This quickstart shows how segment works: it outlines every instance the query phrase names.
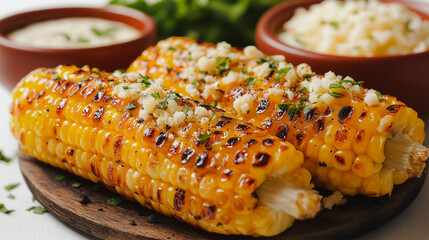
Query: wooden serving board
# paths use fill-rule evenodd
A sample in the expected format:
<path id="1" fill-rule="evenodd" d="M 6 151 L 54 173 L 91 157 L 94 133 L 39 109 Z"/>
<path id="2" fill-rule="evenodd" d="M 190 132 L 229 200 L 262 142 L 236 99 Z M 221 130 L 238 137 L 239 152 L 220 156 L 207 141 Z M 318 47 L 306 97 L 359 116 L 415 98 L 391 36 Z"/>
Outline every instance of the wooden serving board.
<path id="1" fill-rule="evenodd" d="M 20 154 L 20 165 L 22 173 L 27 184 L 37 200 L 54 216 L 75 228 L 100 239 L 173 239 L 177 240 L 192 239 L 210 240 L 221 239 L 249 239 L 249 237 L 237 236 L 224 236 L 217 234 L 208 233 L 172 218 L 166 217 L 147 209 L 135 202 L 127 201 L 118 206 L 111 206 L 107 204 L 107 199 L 118 195 L 99 185 L 82 179 L 67 172 L 42 163 L 31 157 Z M 427 175 L 425 170 L 422 178 L 410 180 L 403 184 L 395 187 L 391 197 L 371 198 L 360 196 L 349 198 L 345 205 L 336 207 L 332 211 L 323 210 L 314 219 L 303 221 L 295 221 L 294 226 L 279 235 L 271 238 L 260 238 L 278 240 L 283 239 L 292 240 L 315 239 L 347 239 L 365 234 L 377 228 L 391 220 L 409 206 L 418 194 Z M 81 204 L 78 200 L 82 193 L 86 194 L 91 202 L 85 205 Z M 59 174 L 67 176 L 65 180 L 58 182 L 53 179 Z M 77 181 L 84 184 L 76 190 L 70 186 Z M 155 217 L 159 219 L 157 223 L 149 223 L 146 219 Z M 135 225 L 130 224 L 133 220 Z"/>

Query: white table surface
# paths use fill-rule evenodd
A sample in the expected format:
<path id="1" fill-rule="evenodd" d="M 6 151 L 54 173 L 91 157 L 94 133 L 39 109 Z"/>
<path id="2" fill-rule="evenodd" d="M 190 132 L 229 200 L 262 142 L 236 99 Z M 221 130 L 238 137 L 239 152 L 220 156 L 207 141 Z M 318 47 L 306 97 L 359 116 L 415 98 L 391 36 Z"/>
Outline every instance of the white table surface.
<path id="1" fill-rule="evenodd" d="M 58 220 L 48 213 L 41 215 L 34 214 L 25 210 L 32 206 L 41 206 L 37 201 L 32 202 L 32 195 L 25 183 L 19 169 L 18 162 L 16 158 L 17 148 L 17 142 L 12 136 L 9 130 L 9 114 L 8 109 L 11 98 L 10 93 L 0 84 L 0 148 L 6 156 L 14 156 L 14 160 L 9 163 L 0 162 L 0 203 L 4 203 L 7 208 L 16 210 L 8 215 L 0 213 L 0 240 L 40 239 L 46 240 L 55 239 L 67 240 L 82 239 L 88 239 L 92 237 L 77 231 Z M 415 201 L 401 214 L 390 222 L 375 231 L 358 238 L 360 240 L 379 240 L 408 239 L 412 240 L 429 239 L 429 200 L 429 186 L 427 180 L 421 192 Z M 0 18 L 19 12 L 39 8 L 63 6 L 102 6 L 107 3 L 107 0 L 0 0 Z M 7 184 L 20 182 L 20 186 L 10 192 L 16 196 L 16 200 L 7 199 L 8 193 L 4 188 Z"/>

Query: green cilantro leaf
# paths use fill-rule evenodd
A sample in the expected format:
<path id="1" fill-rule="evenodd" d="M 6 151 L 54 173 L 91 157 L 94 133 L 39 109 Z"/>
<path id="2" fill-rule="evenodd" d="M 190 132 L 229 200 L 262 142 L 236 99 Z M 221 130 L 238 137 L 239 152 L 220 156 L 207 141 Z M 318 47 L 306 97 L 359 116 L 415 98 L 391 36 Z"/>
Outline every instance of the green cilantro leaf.
<path id="1" fill-rule="evenodd" d="M 251 77 L 250 77 L 246 79 L 246 88 L 250 88 L 259 80 Z"/>
<path id="2" fill-rule="evenodd" d="M 85 77 L 80 80 L 83 82 L 85 82 L 89 80 L 89 77 Z"/>
<path id="3" fill-rule="evenodd" d="M 54 180 L 58 182 L 61 181 L 63 181 L 66 177 L 63 175 L 56 175 Z"/>
<path id="4" fill-rule="evenodd" d="M 306 73 L 302 75 L 302 78 L 306 79 L 310 78 L 314 76 L 313 74 Z"/>
<path id="5" fill-rule="evenodd" d="M 0 153 L 0 161 L 3 161 L 9 163 L 12 159 L 8 157 L 5 156 L 2 152 L 1 150 Z"/>
<path id="6" fill-rule="evenodd" d="M 91 31 L 97 36 L 111 36 L 114 31 L 116 31 L 116 29 L 112 28 L 107 29 L 103 30 L 93 27 L 92 29 L 91 27 Z"/>
<path id="7" fill-rule="evenodd" d="M 14 198 L 15 200 L 15 195 L 11 194 L 10 195 L 9 193 L 8 198 L 13 200 Z"/>
<path id="8" fill-rule="evenodd" d="M 136 108 L 136 105 L 135 105 L 131 103 L 129 103 L 126 107 L 125 105 L 125 109 L 128 110 L 132 110 Z"/>
<path id="9" fill-rule="evenodd" d="M 308 93 L 309 92 L 307 88 L 305 87 L 302 88 L 298 91 L 301 93 Z"/>
<path id="10" fill-rule="evenodd" d="M 0 203 L 0 212 L 7 214 L 9 214 L 14 211 L 16 210 L 8 210 L 5 206 L 4 204 Z"/>
<path id="11" fill-rule="evenodd" d="M 188 106 L 186 106 L 183 111 L 187 116 L 188 111 L 189 113 L 190 107 Z"/>
<path id="12" fill-rule="evenodd" d="M 73 183 L 71 186 L 74 188 L 78 188 L 82 186 L 82 183 L 76 182 L 77 183 Z"/>
<path id="13" fill-rule="evenodd" d="M 298 109 L 296 105 L 294 104 L 292 104 L 289 108 L 287 113 L 290 119 L 291 121 L 297 112 L 298 110 Z"/>
<path id="14" fill-rule="evenodd" d="M 115 197 L 107 199 L 107 203 L 112 206 L 117 206 L 125 201 L 124 200 L 122 197 Z"/>
<path id="15" fill-rule="evenodd" d="M 55 81 L 58 80 L 59 80 L 62 78 L 58 76 L 55 76 L 50 79 Z"/>
<path id="16" fill-rule="evenodd" d="M 329 85 L 330 90 L 331 89 L 340 88 L 345 89 L 343 85 L 340 83 L 333 83 Z"/>
<path id="17" fill-rule="evenodd" d="M 339 93 L 335 92 L 329 92 L 328 94 L 333 97 L 335 98 L 339 98 L 344 96 L 343 95 Z"/>
<path id="18" fill-rule="evenodd" d="M 274 79 L 275 82 L 280 83 L 280 80 L 284 77 L 285 77 L 288 72 L 293 68 L 291 67 L 285 67 L 287 68 L 280 69 L 275 72 L 276 75 Z"/>
<path id="19" fill-rule="evenodd" d="M 375 90 L 375 94 L 376 94 L 378 99 L 380 100 L 384 98 L 384 97 L 380 92 L 376 91 Z"/>
<path id="20" fill-rule="evenodd" d="M 159 92 L 153 92 L 152 95 L 155 99 L 159 99 L 160 97 L 160 96 Z"/>
<path id="21" fill-rule="evenodd" d="M 15 184 L 10 184 L 4 187 L 7 191 L 11 191 L 12 190 L 20 185 L 20 183 L 13 183 Z"/>
<path id="22" fill-rule="evenodd" d="M 211 137 L 211 133 L 200 133 L 198 143 L 202 144 L 206 142 L 206 140 L 210 138 Z"/>
<path id="23" fill-rule="evenodd" d="M 27 211 L 31 211 L 35 214 L 39 214 L 40 215 L 46 213 L 44 212 L 49 212 L 43 207 L 38 206 L 35 206 L 31 207 L 25 210 Z"/>

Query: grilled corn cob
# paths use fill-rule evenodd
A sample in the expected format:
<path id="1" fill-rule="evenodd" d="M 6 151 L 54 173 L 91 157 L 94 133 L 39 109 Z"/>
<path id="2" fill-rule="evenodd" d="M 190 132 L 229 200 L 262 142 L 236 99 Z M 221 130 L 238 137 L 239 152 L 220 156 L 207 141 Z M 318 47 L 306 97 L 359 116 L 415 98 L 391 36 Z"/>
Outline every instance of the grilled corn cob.
<path id="1" fill-rule="evenodd" d="M 143 52 L 139 58 L 130 65 L 129 70 L 164 78 L 164 84 L 166 88 L 184 95 L 219 107 L 279 138 L 289 141 L 299 150 L 303 151 L 306 159 L 304 165 L 314 176 L 318 186 L 340 191 L 348 195 L 363 194 L 376 197 L 391 193 L 394 185 L 402 183 L 411 177 L 419 177 L 424 169 L 429 150 L 421 144 L 425 137 L 424 124 L 415 111 L 393 97 L 385 96 L 374 90 L 362 88 L 362 82 L 355 82 L 350 77 L 343 78 L 331 72 L 317 76 L 306 63 L 295 66 L 287 63 L 283 56 L 267 56 L 251 45 L 241 51 L 224 42 L 216 45 L 201 43 L 185 38 L 173 37 L 162 41 Z"/>
<path id="2" fill-rule="evenodd" d="M 162 79 L 154 80 L 136 73 L 128 73 L 126 77 L 121 78 L 87 67 L 81 69 L 73 66 L 60 66 L 52 69 L 37 69 L 25 77 L 13 91 L 13 102 L 10 109 L 12 115 L 11 128 L 14 135 L 18 140 L 22 151 L 44 162 L 69 171 L 84 178 L 111 186 L 119 193 L 165 215 L 172 216 L 209 231 L 225 234 L 241 234 L 257 236 L 269 236 L 278 234 L 292 225 L 294 218 L 303 219 L 314 217 L 321 207 L 320 196 L 311 187 L 311 174 L 301 166 L 304 161 L 303 155 L 292 144 L 275 139 L 263 131 L 230 117 L 221 110 L 186 99 L 173 92 L 163 90 L 161 86 Z"/>

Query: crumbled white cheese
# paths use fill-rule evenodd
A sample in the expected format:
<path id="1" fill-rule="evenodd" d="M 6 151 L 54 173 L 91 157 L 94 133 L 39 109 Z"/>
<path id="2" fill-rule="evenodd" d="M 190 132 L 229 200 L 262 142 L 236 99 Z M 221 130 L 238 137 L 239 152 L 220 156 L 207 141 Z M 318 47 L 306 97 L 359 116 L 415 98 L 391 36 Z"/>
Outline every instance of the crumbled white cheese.
<path id="1" fill-rule="evenodd" d="M 171 126 L 177 126 L 184 122 L 186 118 L 186 114 L 183 112 L 177 111 L 179 112 L 175 112 L 173 116 L 173 120 Z"/>
<path id="2" fill-rule="evenodd" d="M 216 60 L 213 58 L 211 58 L 204 56 L 198 60 L 197 65 L 200 70 L 205 72 L 214 73 L 216 68 Z"/>
<path id="3" fill-rule="evenodd" d="M 241 96 L 234 100 L 233 107 L 238 113 L 242 113 L 247 114 L 248 112 L 251 108 L 255 99 L 254 95 L 246 94 L 242 96 Z"/>
<path id="4" fill-rule="evenodd" d="M 185 87 L 186 92 L 188 93 L 190 97 L 194 98 L 199 96 L 199 92 L 195 87 L 194 85 L 190 84 L 186 84 Z"/>
<path id="5" fill-rule="evenodd" d="M 266 62 L 262 64 L 251 69 L 255 75 L 262 78 L 265 77 L 270 74 L 270 73 L 272 69 L 270 67 L 268 62 Z"/>
<path id="6" fill-rule="evenodd" d="M 261 51 L 254 46 L 248 46 L 244 48 L 244 55 L 249 58 L 251 59 L 262 58 L 265 56 Z"/>
<path id="7" fill-rule="evenodd" d="M 285 92 L 289 100 L 293 100 L 294 98 L 294 94 L 295 96 L 294 92 L 288 89 L 289 90 L 285 90 L 287 91 Z"/>
<path id="8" fill-rule="evenodd" d="M 325 209 L 327 209 L 331 210 L 333 207 L 333 206 L 337 205 L 337 206 L 345 204 L 347 201 L 347 200 L 341 192 L 337 191 L 335 191 L 335 192 L 328 196 L 323 198 L 322 201 L 322 203 Z"/>
<path id="9" fill-rule="evenodd" d="M 305 63 L 303 63 L 299 64 L 296 68 L 296 72 L 299 76 L 303 76 L 305 74 L 313 74 L 313 73 L 310 66 L 309 65 Z"/>
<path id="10" fill-rule="evenodd" d="M 202 118 L 208 116 L 208 112 L 206 108 L 199 106 L 198 105 L 195 109 L 195 117 L 197 120 Z"/>
<path id="11" fill-rule="evenodd" d="M 236 82 L 239 81 L 239 75 L 238 73 L 234 71 L 230 71 L 226 76 L 222 78 L 222 83 L 226 85 L 228 85 Z"/>
<path id="12" fill-rule="evenodd" d="M 364 98 L 365 103 L 366 103 L 370 106 L 374 106 L 379 104 L 380 102 L 377 95 L 375 90 L 371 89 L 367 91 Z"/>
<path id="13" fill-rule="evenodd" d="M 211 84 L 206 84 L 204 87 L 203 91 L 202 96 L 204 99 L 208 99 L 210 97 L 214 100 L 218 100 L 218 96 L 219 96 L 217 91 L 215 90 L 218 89 L 218 82 L 215 82 Z"/>
<path id="14" fill-rule="evenodd" d="M 201 117 L 200 123 L 203 125 L 207 123 L 208 121 L 209 123 L 209 118 L 207 117 L 203 117 L 202 119 Z"/>
<path id="15" fill-rule="evenodd" d="M 267 89 L 266 96 L 268 96 L 274 98 L 278 98 L 282 97 L 283 93 L 284 95 L 284 90 L 281 88 L 272 87 L 272 88 Z"/>

